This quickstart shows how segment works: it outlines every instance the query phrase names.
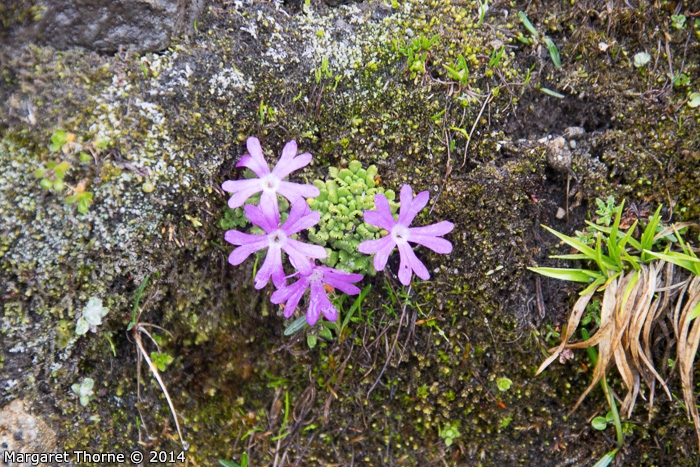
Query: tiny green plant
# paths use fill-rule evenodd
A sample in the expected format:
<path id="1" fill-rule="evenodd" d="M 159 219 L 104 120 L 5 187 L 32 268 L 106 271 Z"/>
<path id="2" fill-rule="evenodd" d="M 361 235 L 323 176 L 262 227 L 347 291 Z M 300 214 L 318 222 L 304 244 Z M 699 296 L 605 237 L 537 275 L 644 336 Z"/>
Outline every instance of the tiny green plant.
<path id="1" fill-rule="evenodd" d="M 505 46 L 501 46 L 500 48 L 495 48 L 492 52 L 488 63 L 488 67 L 490 68 L 494 68 L 498 67 L 503 56 L 505 51 Z"/>
<path id="2" fill-rule="evenodd" d="M 102 300 L 96 297 L 91 297 L 86 305 L 82 310 L 81 315 L 77 320 L 76 329 L 76 334 L 80 335 L 84 335 L 90 330 L 96 333 L 96 326 L 102 324 L 102 320 L 107 314 L 110 311 L 102 305 Z"/>
<path id="3" fill-rule="evenodd" d="M 425 65 L 427 60 L 428 54 L 432 49 L 432 47 L 440 37 L 438 34 L 429 39 L 422 35 L 414 39 L 403 45 L 396 44 L 398 51 L 402 54 L 407 57 L 407 66 L 412 78 L 416 78 L 419 74 L 423 74 L 426 70 Z"/>
<path id="4" fill-rule="evenodd" d="M 68 204 L 77 204 L 77 208 L 80 213 L 85 214 L 89 211 L 89 207 L 93 200 L 93 193 L 86 191 L 86 181 L 81 181 L 76 187 L 72 188 L 74 194 L 67 197 L 65 201 Z"/>
<path id="5" fill-rule="evenodd" d="M 530 45 L 537 45 L 540 40 L 540 36 L 537 31 L 523 11 L 519 11 L 518 16 L 525 29 L 530 33 L 531 37 L 530 38 L 524 37 L 521 32 L 516 38 L 522 43 Z M 561 58 L 557 47 L 549 37 L 544 36 L 542 40 L 547 48 L 555 68 L 561 68 Z"/>
<path id="6" fill-rule="evenodd" d="M 65 184 L 64 180 L 66 172 L 70 169 L 70 164 L 65 161 L 48 161 L 45 166 L 45 168 L 34 170 L 34 176 L 41 179 L 39 184 L 45 189 L 50 190 L 61 191 L 65 188 Z"/>
<path id="7" fill-rule="evenodd" d="M 80 403 L 83 406 L 87 406 L 94 396 L 93 388 L 94 386 L 94 380 L 91 378 L 84 378 L 80 384 L 76 383 L 71 386 L 71 390 L 79 397 Z"/>
<path id="8" fill-rule="evenodd" d="M 651 59 L 651 55 L 645 52 L 640 52 L 636 54 L 635 53 L 633 61 L 634 67 L 640 69 L 642 68 L 649 63 Z"/>
<path id="9" fill-rule="evenodd" d="M 446 70 L 447 70 L 449 77 L 455 81 L 459 82 L 462 86 L 466 86 L 468 83 L 469 74 L 469 70 L 465 59 L 463 55 L 459 53 L 456 63 L 453 64 L 453 66 L 443 65 Z"/>
<path id="10" fill-rule="evenodd" d="M 488 0 L 483 0 L 485 1 L 478 0 L 478 5 L 479 19 L 476 25 L 476 27 L 478 27 L 482 25 L 489 7 L 488 2 Z"/>
<path id="11" fill-rule="evenodd" d="M 672 14 L 671 17 L 672 26 L 676 29 L 679 30 L 685 29 L 686 17 L 685 15 L 681 14 Z"/>
<path id="12" fill-rule="evenodd" d="M 54 131 L 51 137 L 51 142 L 49 147 L 52 152 L 56 152 L 61 151 L 64 146 L 68 143 L 75 141 L 75 134 L 67 132 L 60 129 Z"/>
<path id="13" fill-rule="evenodd" d="M 455 439 L 460 437 L 461 435 L 458 428 L 460 423 L 456 421 L 452 423 L 446 423 L 443 427 L 439 428 L 439 435 L 444 441 L 446 446 L 449 447 L 452 445 Z"/>
<path id="14" fill-rule="evenodd" d="M 323 56 L 321 62 L 321 66 L 314 70 L 315 79 L 316 83 L 320 83 L 320 82 L 323 77 L 330 78 L 334 75 L 329 65 L 328 57 Z"/>
<path id="15" fill-rule="evenodd" d="M 497 386 L 499 390 L 503 392 L 507 391 L 511 388 L 512 384 L 512 380 L 506 377 L 502 377 L 497 380 Z"/>
<path id="16" fill-rule="evenodd" d="M 171 364 L 174 360 L 172 356 L 164 352 L 151 352 L 150 356 L 152 361 L 156 366 L 158 370 L 162 372 L 166 370 L 167 365 Z"/>

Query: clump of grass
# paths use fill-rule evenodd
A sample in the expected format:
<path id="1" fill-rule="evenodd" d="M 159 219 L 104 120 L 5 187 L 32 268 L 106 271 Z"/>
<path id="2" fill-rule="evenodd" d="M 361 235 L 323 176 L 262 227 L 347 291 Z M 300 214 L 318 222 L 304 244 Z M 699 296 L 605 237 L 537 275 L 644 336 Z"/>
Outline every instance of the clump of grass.
<path id="1" fill-rule="evenodd" d="M 625 232 L 619 229 L 624 203 L 616 209 L 612 226 L 588 222 L 595 233 L 595 242 L 593 247 L 580 240 L 543 227 L 578 252 L 572 254 L 556 255 L 555 258 L 584 261 L 592 269 L 535 267 L 530 269 L 545 276 L 588 284 L 573 307 L 565 333 L 560 344 L 538 369 L 538 375 L 566 350 L 596 347 L 598 356 L 591 382 L 575 404 L 574 411 L 590 391 L 605 378 L 607 372 L 614 364 L 623 381 L 627 391 L 620 408 L 622 414 L 630 417 L 640 391 L 642 380 L 649 389 L 649 408 L 653 407 L 657 381 L 671 400 L 671 393 L 664 379 L 656 368 L 652 352 L 653 336 L 670 322 L 675 337 L 676 355 L 688 416 L 693 419 L 700 444 L 700 419 L 693 394 L 692 369 L 700 338 L 700 321 L 696 319 L 700 314 L 700 262 L 691 246 L 682 239 L 680 230 L 696 224 L 683 223 L 665 227 L 661 226 L 660 206 L 648 220 L 638 240 L 634 235 L 637 228 L 637 221 Z M 589 339 L 577 342 L 571 341 L 589 302 L 596 293 L 602 293 L 599 328 Z M 666 333 L 666 344 L 672 346 L 675 340 Z"/>

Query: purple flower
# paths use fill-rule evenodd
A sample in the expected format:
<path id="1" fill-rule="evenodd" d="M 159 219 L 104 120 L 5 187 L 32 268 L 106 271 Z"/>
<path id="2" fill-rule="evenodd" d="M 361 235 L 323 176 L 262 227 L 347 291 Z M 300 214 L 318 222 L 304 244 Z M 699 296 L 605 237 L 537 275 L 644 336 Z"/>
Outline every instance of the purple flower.
<path id="1" fill-rule="evenodd" d="M 415 255 L 409 242 L 420 244 L 438 253 L 447 254 L 452 251 L 452 245 L 449 241 L 439 237 L 452 231 L 454 226 L 451 222 L 445 221 L 422 227 L 408 228 L 416 215 L 425 207 L 429 199 L 429 192 L 425 191 L 418 194 L 414 200 L 412 189 L 409 185 L 403 185 L 400 195 L 400 210 L 397 222 L 392 215 L 388 199 L 382 194 L 376 194 L 374 199 L 376 210 L 364 211 L 364 222 L 387 230 L 390 234 L 378 240 L 368 240 L 359 244 L 358 251 L 367 254 L 375 253 L 374 266 L 378 272 L 384 268 L 393 249 L 397 245 L 400 255 L 399 278 L 402 285 L 410 285 L 412 270 L 419 278 L 426 280 L 430 278 L 429 272 L 425 266 Z"/>
<path id="2" fill-rule="evenodd" d="M 230 230 L 225 233 L 225 240 L 232 244 L 241 246 L 233 250 L 229 257 L 229 262 L 233 265 L 241 264 L 251 253 L 268 248 L 267 255 L 255 278 L 255 289 L 261 289 L 266 285 L 271 276 L 275 287 L 283 287 L 286 283 L 281 258 L 281 250 L 286 252 L 293 266 L 303 274 L 311 274 L 312 266 L 308 258 L 322 259 L 326 257 L 326 250 L 320 246 L 307 244 L 289 237 L 318 223 L 320 216 L 319 212 L 310 210 L 306 202 L 293 204 L 287 220 L 283 225 L 279 227 L 279 214 L 269 218 L 259 207 L 248 205 L 244 207 L 246 216 L 252 223 L 264 230 L 266 234 L 247 234 L 234 230 Z"/>
<path id="3" fill-rule="evenodd" d="M 285 318 L 290 318 L 294 312 L 300 300 L 308 288 L 310 289 L 309 304 L 306 315 L 307 324 L 314 326 L 322 313 L 327 320 L 336 321 L 338 314 L 337 310 L 328 298 L 325 286 L 328 285 L 349 295 L 357 295 L 361 290 L 351 283 L 362 280 L 363 275 L 346 273 L 329 267 L 315 265 L 313 262 L 309 262 L 312 269 L 310 273 L 306 274 L 300 271 L 300 277 L 297 282 L 279 289 L 272 294 L 271 303 L 280 304 L 286 302 L 284 313 Z"/>
<path id="4" fill-rule="evenodd" d="M 264 158 L 259 139 L 250 136 L 247 140 L 247 147 L 249 154 L 244 155 L 236 166 L 250 168 L 259 178 L 253 179 L 233 180 L 225 181 L 222 185 L 222 190 L 234 193 L 228 202 L 229 207 L 233 209 L 242 206 L 248 198 L 258 192 L 262 192 L 259 205 L 267 216 L 271 218 L 275 215 L 279 216 L 279 209 L 277 197 L 278 193 L 286 198 L 293 204 L 304 198 L 315 197 L 320 194 L 319 189 L 313 185 L 292 183 L 284 180 L 289 174 L 309 164 L 312 158 L 311 154 L 305 153 L 297 156 L 297 145 L 295 141 L 290 141 L 285 145 L 281 157 L 272 172 Z"/>

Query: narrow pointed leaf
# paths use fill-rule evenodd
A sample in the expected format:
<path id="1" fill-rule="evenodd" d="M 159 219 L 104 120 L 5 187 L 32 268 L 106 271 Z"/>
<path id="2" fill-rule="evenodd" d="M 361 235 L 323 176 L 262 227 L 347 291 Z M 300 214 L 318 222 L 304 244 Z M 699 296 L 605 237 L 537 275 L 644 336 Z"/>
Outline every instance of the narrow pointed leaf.
<path id="1" fill-rule="evenodd" d="M 582 282 L 587 283 L 601 276 L 601 273 L 596 271 L 579 269 L 558 268 L 538 267 L 528 267 L 528 269 L 539 274 L 557 279 L 575 282 Z"/>

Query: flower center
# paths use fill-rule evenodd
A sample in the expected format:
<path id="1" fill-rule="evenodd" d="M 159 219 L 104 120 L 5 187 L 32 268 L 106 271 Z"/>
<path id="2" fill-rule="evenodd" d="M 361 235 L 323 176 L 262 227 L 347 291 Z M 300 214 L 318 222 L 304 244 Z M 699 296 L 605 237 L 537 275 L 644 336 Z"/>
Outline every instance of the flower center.
<path id="1" fill-rule="evenodd" d="M 274 175 L 271 173 L 260 179 L 260 180 L 263 191 L 269 192 L 276 193 L 279 186 L 280 180 Z"/>
<path id="2" fill-rule="evenodd" d="M 285 245 L 286 241 L 287 241 L 287 237 L 281 229 L 277 229 L 279 230 L 274 231 L 268 235 L 269 246 L 275 246 L 279 248 Z"/>
<path id="3" fill-rule="evenodd" d="M 392 239 L 397 245 L 407 243 L 409 235 L 409 229 L 403 225 L 397 224 L 391 229 L 391 235 Z"/>
<path id="4" fill-rule="evenodd" d="M 309 282 L 322 282 L 324 276 L 323 272 L 324 271 L 319 268 L 314 268 L 313 272 L 312 272 L 308 277 Z"/>

